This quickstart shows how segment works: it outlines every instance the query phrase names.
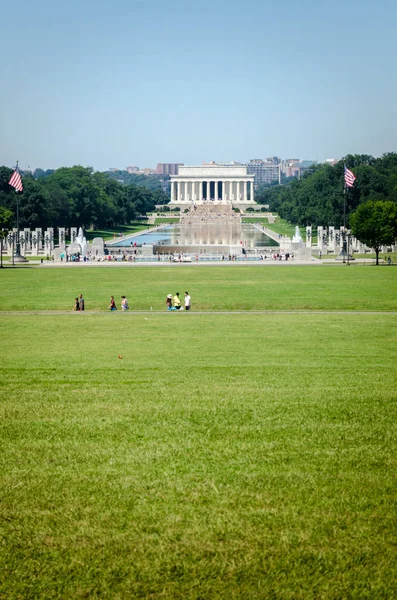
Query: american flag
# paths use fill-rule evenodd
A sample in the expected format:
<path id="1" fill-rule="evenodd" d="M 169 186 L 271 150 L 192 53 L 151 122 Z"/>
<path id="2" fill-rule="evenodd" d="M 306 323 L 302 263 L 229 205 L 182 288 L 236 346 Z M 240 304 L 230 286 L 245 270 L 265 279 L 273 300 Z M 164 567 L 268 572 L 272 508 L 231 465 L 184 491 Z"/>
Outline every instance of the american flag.
<path id="1" fill-rule="evenodd" d="M 352 171 L 350 170 L 345 166 L 344 169 L 344 178 L 346 187 L 348 187 L 352 188 L 356 179 L 356 177 Z"/>
<path id="2" fill-rule="evenodd" d="M 18 167 L 17 166 L 9 181 L 9 184 L 13 187 L 14 187 L 16 191 L 22 192 L 23 190 L 22 179 L 18 169 Z"/>

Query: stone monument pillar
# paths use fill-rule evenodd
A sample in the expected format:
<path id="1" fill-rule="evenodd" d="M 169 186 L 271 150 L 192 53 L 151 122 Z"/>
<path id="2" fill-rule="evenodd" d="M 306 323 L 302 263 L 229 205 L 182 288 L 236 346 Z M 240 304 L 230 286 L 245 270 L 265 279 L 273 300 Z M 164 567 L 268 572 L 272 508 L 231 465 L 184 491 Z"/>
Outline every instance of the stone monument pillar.
<path id="1" fill-rule="evenodd" d="M 329 230 L 328 246 L 328 250 L 332 255 L 335 251 L 335 227 L 330 225 Z"/>
<path id="2" fill-rule="evenodd" d="M 20 251 L 20 255 L 24 257 L 25 257 L 26 253 L 26 240 L 24 230 L 20 230 L 19 233 Z"/>
<path id="3" fill-rule="evenodd" d="M 46 256 L 51 254 L 51 232 L 48 228 L 44 233 L 44 248 L 45 254 Z"/>
<path id="4" fill-rule="evenodd" d="M 40 228 L 36 228 L 35 235 L 36 235 L 37 245 L 37 250 L 36 255 L 39 255 L 42 250 L 43 246 L 43 236 L 42 229 Z"/>
<path id="5" fill-rule="evenodd" d="M 77 228 L 75 227 L 71 227 L 70 230 L 70 242 L 71 244 L 75 242 L 76 241 L 77 233 Z"/>
<path id="6" fill-rule="evenodd" d="M 66 231 L 64 227 L 60 227 L 58 228 L 59 244 L 59 248 L 63 250 L 67 249 L 66 248 Z"/>
<path id="7" fill-rule="evenodd" d="M 334 239 L 335 237 L 334 250 L 335 254 L 339 255 L 340 254 L 341 246 L 341 233 L 339 229 L 334 229 Z"/>
<path id="8" fill-rule="evenodd" d="M 306 229 L 306 246 L 307 248 L 311 248 L 312 242 L 312 226 L 307 226 Z"/>
<path id="9" fill-rule="evenodd" d="M 31 235 L 30 228 L 24 228 L 23 233 L 25 241 L 25 255 L 28 250 L 30 252 L 32 248 L 31 245 Z"/>

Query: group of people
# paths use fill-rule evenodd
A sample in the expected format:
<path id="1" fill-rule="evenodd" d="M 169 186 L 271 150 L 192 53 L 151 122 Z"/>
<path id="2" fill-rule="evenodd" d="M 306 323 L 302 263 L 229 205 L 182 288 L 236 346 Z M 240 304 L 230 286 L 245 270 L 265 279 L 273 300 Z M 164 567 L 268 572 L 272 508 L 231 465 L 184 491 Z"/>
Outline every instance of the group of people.
<path id="1" fill-rule="evenodd" d="M 81 293 L 79 296 L 75 298 L 75 302 L 73 310 L 76 311 L 83 311 L 85 310 L 85 306 L 84 299 Z"/>
<path id="2" fill-rule="evenodd" d="M 129 307 L 127 298 L 123 295 L 122 297 L 121 295 L 121 310 L 123 311 L 127 311 Z M 108 307 L 108 309 L 112 311 L 117 310 L 117 306 L 113 295 L 110 298 L 110 303 Z"/>
<path id="3" fill-rule="evenodd" d="M 172 294 L 168 294 L 166 298 L 166 310 L 183 310 L 182 301 L 179 296 L 179 292 L 177 292 L 174 297 Z M 191 309 L 191 298 L 188 292 L 185 290 L 184 303 L 184 309 L 188 311 Z"/>
<path id="4" fill-rule="evenodd" d="M 166 300 L 166 304 L 167 310 L 183 310 L 183 308 L 186 310 L 190 310 L 191 306 L 191 298 L 188 292 L 186 291 L 183 301 L 184 307 L 182 305 L 182 301 L 179 296 L 179 292 L 177 292 L 174 297 L 172 294 L 168 294 Z M 84 299 L 82 293 L 77 297 L 75 299 L 75 303 L 73 309 L 75 311 L 85 311 L 85 306 Z M 121 303 L 120 307 L 122 311 L 126 311 L 130 308 L 126 296 L 122 295 L 121 298 Z M 116 303 L 114 296 L 110 296 L 110 302 L 108 308 L 108 310 L 114 311 L 118 309 Z"/>

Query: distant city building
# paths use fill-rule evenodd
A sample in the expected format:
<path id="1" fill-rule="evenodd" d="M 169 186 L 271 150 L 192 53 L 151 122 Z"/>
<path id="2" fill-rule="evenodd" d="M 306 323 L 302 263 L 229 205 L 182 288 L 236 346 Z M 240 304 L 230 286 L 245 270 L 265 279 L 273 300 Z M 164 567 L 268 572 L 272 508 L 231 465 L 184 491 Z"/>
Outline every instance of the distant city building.
<path id="1" fill-rule="evenodd" d="M 147 176 L 155 174 L 155 170 L 151 168 L 145 168 L 141 169 L 137 172 L 140 174 Z"/>
<path id="2" fill-rule="evenodd" d="M 254 184 L 255 188 L 261 185 L 271 183 L 275 181 L 280 182 L 280 169 L 279 165 L 282 160 L 277 157 L 272 157 L 265 160 L 263 159 L 252 159 L 247 163 L 243 163 L 235 161 L 224 162 L 216 163 L 220 166 L 243 166 L 247 168 L 247 175 L 254 175 Z M 204 166 L 215 164 L 214 162 L 211 162 Z"/>
<path id="3" fill-rule="evenodd" d="M 131 174 L 136 173 L 138 173 L 140 169 L 138 168 L 140 167 L 132 165 L 127 167 L 126 168 L 127 172 Z"/>
<path id="4" fill-rule="evenodd" d="M 252 159 L 245 165 L 247 168 L 247 174 L 255 176 L 255 188 L 261 185 L 272 183 L 276 181 L 280 183 L 280 159 L 277 157 L 273 157 L 267 160 L 259 159 Z"/>
<path id="5" fill-rule="evenodd" d="M 340 163 L 340 159 L 327 159 L 326 158 L 325 163 L 331 166 L 335 166 L 339 161 Z"/>
<path id="6" fill-rule="evenodd" d="M 314 165 L 317 164 L 317 161 L 309 160 L 302 160 L 294 158 L 295 159 L 286 159 L 281 161 L 280 169 L 282 174 L 286 177 L 294 177 L 300 179 L 302 175 Z"/>
<path id="7" fill-rule="evenodd" d="M 155 173 L 158 175 L 169 176 L 178 174 L 178 167 L 184 165 L 184 163 L 158 163 L 156 169 Z"/>

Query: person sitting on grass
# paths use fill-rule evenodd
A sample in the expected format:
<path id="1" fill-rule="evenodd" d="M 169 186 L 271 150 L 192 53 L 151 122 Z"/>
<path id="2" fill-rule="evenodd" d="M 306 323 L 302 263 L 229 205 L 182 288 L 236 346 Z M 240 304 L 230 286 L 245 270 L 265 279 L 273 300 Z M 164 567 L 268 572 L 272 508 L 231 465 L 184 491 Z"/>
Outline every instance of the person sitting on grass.
<path id="1" fill-rule="evenodd" d="M 172 310 L 172 294 L 168 294 L 166 298 L 166 309 L 168 310 Z"/>
<path id="2" fill-rule="evenodd" d="M 124 311 L 128 310 L 129 306 L 128 305 L 128 301 L 125 296 L 121 296 L 121 307 L 122 311 Z"/>

